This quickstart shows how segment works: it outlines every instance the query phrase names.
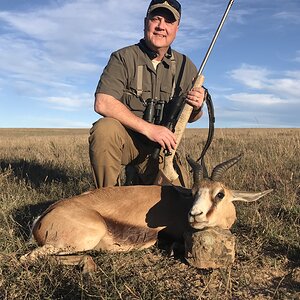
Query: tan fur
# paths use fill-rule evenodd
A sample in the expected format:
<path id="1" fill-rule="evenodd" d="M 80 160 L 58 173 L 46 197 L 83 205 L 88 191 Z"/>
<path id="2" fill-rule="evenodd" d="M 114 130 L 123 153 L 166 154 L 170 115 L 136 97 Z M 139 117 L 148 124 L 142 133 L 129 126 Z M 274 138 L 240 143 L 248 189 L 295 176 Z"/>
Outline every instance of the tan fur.
<path id="1" fill-rule="evenodd" d="M 48 208 L 35 224 L 33 230 L 33 235 L 39 246 L 50 244 L 56 248 L 68 249 L 72 252 L 97 249 L 116 251 L 126 251 L 135 248 L 143 248 L 151 246 L 156 242 L 158 232 L 163 230 L 174 238 L 181 238 L 183 233 L 188 228 L 187 215 L 192 205 L 192 196 L 184 200 L 173 187 L 149 186 L 129 186 L 127 187 L 110 187 L 96 190 L 92 192 L 57 202 Z"/>

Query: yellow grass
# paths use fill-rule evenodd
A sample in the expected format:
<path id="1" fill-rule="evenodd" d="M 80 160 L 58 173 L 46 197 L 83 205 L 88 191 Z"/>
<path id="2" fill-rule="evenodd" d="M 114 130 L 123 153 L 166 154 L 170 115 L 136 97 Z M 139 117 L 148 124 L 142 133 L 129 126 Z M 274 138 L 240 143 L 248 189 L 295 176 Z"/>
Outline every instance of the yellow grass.
<path id="1" fill-rule="evenodd" d="M 156 247 L 143 251 L 118 254 L 104 253 L 92 253 L 99 267 L 95 275 L 87 280 L 81 276 L 80 270 L 74 267 L 62 267 L 50 260 L 42 260 L 33 266 L 22 266 L 17 259 L 36 245 L 29 243 L 29 227 L 33 220 L 53 201 L 80 193 L 93 188 L 88 153 L 88 129 L 0 129 L 0 295 L 5 299 L 295 299 L 299 298 L 300 248 L 300 129 L 217 129 L 214 140 L 206 156 L 207 165 L 209 170 L 216 164 L 244 152 L 244 158 L 226 174 L 225 183 L 233 189 L 252 190 L 258 191 L 273 188 L 274 192 L 255 203 L 247 204 L 237 203 L 238 220 L 232 230 L 237 238 L 237 255 L 235 264 L 230 269 L 202 271 L 188 266 L 180 256 L 168 257 L 165 251 Z M 207 131 L 200 129 L 188 129 L 179 149 L 182 156 L 189 154 L 197 160 L 205 142 Z"/>

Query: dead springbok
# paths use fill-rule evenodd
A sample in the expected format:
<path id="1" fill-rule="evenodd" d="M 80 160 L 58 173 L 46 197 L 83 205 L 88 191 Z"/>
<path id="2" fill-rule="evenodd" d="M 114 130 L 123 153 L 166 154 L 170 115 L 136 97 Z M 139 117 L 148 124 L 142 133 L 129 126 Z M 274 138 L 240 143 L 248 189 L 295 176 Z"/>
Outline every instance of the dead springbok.
<path id="1" fill-rule="evenodd" d="M 230 229 L 236 218 L 236 212 L 232 201 L 255 201 L 270 192 L 271 190 L 255 193 L 235 191 L 225 187 L 221 180 L 222 176 L 226 170 L 238 162 L 241 155 L 220 164 L 214 168 L 211 177 L 207 177 L 207 170 L 202 166 L 189 158 L 189 162 L 193 170 L 194 183 L 192 190 L 174 186 L 126 186 L 102 188 L 67 199 L 61 200 L 50 206 L 38 219 L 35 223 L 32 230 L 33 236 L 40 247 L 21 257 L 21 261 L 34 260 L 43 255 L 53 255 L 60 256 L 90 250 L 127 251 L 133 249 L 141 249 L 149 247 L 156 243 L 159 232 L 164 233 L 175 240 L 182 239 L 184 232 L 188 231 L 190 226 L 196 229 L 207 227 L 218 226 L 224 229 Z M 79 258 L 74 263 L 80 263 L 82 256 L 75 256 Z M 67 264 L 66 260 L 61 260 Z"/>

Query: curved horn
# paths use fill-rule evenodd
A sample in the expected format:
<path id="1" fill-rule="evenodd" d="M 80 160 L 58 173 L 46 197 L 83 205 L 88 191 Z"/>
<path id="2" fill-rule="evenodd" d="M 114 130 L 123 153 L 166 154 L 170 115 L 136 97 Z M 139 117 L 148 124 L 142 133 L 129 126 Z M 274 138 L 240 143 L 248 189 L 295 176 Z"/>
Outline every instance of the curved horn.
<path id="1" fill-rule="evenodd" d="M 188 162 L 192 169 L 193 175 L 193 185 L 194 185 L 200 182 L 203 177 L 203 172 L 202 165 L 199 163 L 198 163 L 193 159 L 189 156 L 186 157 L 186 158 Z"/>
<path id="2" fill-rule="evenodd" d="M 189 156 L 186 157 L 186 158 L 188 162 L 191 167 L 192 168 L 194 185 L 199 183 L 203 178 L 208 178 L 208 174 L 204 161 L 204 160 L 202 157 L 201 163 L 197 162 Z"/>
<path id="3" fill-rule="evenodd" d="M 209 178 L 208 172 L 206 166 L 204 158 L 204 156 L 201 160 L 201 164 L 203 172 L 203 178 Z"/>
<path id="4" fill-rule="evenodd" d="M 221 180 L 223 175 L 226 171 L 240 160 L 243 155 L 244 154 L 240 154 L 240 155 L 233 158 L 218 165 L 214 168 L 212 172 L 211 179 L 214 181 L 219 181 Z"/>

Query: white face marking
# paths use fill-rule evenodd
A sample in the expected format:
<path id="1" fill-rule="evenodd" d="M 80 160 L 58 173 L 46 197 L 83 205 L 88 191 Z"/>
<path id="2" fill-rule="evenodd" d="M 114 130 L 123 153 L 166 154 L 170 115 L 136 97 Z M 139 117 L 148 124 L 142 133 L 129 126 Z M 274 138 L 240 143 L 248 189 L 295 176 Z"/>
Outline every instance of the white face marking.
<path id="1" fill-rule="evenodd" d="M 201 228 L 205 227 L 205 223 L 206 225 L 208 221 L 207 218 L 207 214 L 210 209 L 211 209 L 212 205 L 212 203 L 210 195 L 210 189 L 208 188 L 201 188 L 197 194 L 192 208 L 189 213 L 189 219 L 188 219 L 192 227 L 199 228 L 199 225 Z"/>

